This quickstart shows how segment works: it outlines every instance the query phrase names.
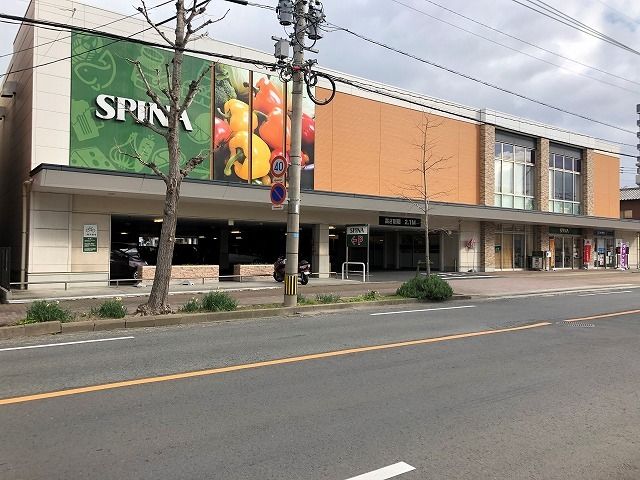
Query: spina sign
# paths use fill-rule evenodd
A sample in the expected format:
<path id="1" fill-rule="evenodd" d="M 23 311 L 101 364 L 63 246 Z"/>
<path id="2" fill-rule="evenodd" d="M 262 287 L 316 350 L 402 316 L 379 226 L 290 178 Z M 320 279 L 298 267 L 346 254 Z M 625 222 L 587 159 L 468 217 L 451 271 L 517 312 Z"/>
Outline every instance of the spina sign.
<path id="1" fill-rule="evenodd" d="M 368 225 L 352 225 L 346 227 L 346 236 L 347 246 L 356 248 L 359 247 L 368 247 Z"/>

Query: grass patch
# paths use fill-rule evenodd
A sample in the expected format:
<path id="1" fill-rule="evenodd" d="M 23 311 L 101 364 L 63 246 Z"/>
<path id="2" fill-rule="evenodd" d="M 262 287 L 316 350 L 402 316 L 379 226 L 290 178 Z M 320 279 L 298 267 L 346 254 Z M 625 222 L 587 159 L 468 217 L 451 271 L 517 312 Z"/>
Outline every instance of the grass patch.
<path id="1" fill-rule="evenodd" d="M 58 301 L 53 302 L 41 301 L 36 301 L 29 306 L 27 310 L 26 318 L 19 323 L 24 324 L 38 323 L 42 322 L 53 321 L 67 322 L 73 320 L 73 314 L 68 310 L 64 309 L 60 306 Z"/>
<path id="2" fill-rule="evenodd" d="M 190 299 L 181 306 L 180 311 L 180 312 L 189 313 L 195 313 L 201 310 L 201 306 L 200 303 L 196 297 L 193 297 Z"/>
<path id="3" fill-rule="evenodd" d="M 316 294 L 316 302 L 320 304 L 324 304 L 339 303 L 341 299 L 339 295 L 333 293 L 329 293 L 327 294 Z"/>
<path id="4" fill-rule="evenodd" d="M 116 298 L 114 299 L 110 299 L 105 301 L 97 307 L 91 308 L 91 315 L 96 316 L 102 318 L 122 318 L 126 315 L 127 311 L 120 298 Z"/>
<path id="5" fill-rule="evenodd" d="M 232 311 L 237 309 L 237 301 L 227 293 L 223 292 L 209 292 L 201 300 L 202 310 L 214 312 L 219 311 Z"/>
<path id="6" fill-rule="evenodd" d="M 306 297 L 302 294 L 298 294 L 297 297 L 297 304 L 300 305 L 314 305 L 318 303 L 317 301 L 311 298 Z"/>

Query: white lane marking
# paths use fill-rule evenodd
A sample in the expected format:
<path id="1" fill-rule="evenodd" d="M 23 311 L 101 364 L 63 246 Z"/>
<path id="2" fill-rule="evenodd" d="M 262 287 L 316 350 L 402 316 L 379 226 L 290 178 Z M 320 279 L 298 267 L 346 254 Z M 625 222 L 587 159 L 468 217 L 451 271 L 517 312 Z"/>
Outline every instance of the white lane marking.
<path id="1" fill-rule="evenodd" d="M 458 309 L 475 308 L 475 305 L 466 305 L 464 306 L 445 307 L 410 310 L 401 311 L 387 312 L 372 313 L 369 315 L 373 316 L 386 315 L 399 314 L 419 312 L 437 311 Z"/>
<path id="2" fill-rule="evenodd" d="M 415 470 L 414 467 L 404 462 L 399 462 L 392 465 L 385 467 L 354 477 L 350 478 L 346 480 L 385 480 Z"/>
<path id="3" fill-rule="evenodd" d="M 632 293 L 631 290 L 625 290 L 623 291 L 612 291 L 604 292 L 592 293 L 577 295 L 580 297 L 592 296 L 601 295 L 608 295 L 617 294 L 628 293 Z"/>
<path id="4" fill-rule="evenodd" d="M 136 337 L 130 336 L 126 336 L 124 337 L 118 337 L 98 339 L 91 340 L 77 341 L 48 344 L 31 345 L 27 346 L 6 348 L 0 349 L 0 352 L 40 348 L 60 346 L 72 345 L 88 343 L 92 343 L 112 341 L 121 340 L 132 339 Z"/>

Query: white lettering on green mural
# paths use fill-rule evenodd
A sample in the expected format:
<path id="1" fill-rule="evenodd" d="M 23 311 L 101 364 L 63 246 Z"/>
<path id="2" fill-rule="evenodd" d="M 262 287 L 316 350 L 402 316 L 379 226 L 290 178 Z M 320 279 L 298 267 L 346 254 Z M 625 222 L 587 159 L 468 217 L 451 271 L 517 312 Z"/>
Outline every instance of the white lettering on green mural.
<path id="1" fill-rule="evenodd" d="M 97 108 L 95 112 L 96 117 L 100 119 L 107 120 L 113 119 L 124 122 L 128 113 L 134 116 L 139 122 L 143 122 L 147 121 L 154 125 L 159 125 L 166 128 L 168 127 L 168 118 L 159 106 L 153 103 L 144 101 L 104 94 L 101 94 L 96 97 Z M 193 131 L 193 127 L 186 110 L 181 115 L 180 120 L 183 126 L 186 131 Z M 170 110 L 169 105 L 165 109 Z"/>

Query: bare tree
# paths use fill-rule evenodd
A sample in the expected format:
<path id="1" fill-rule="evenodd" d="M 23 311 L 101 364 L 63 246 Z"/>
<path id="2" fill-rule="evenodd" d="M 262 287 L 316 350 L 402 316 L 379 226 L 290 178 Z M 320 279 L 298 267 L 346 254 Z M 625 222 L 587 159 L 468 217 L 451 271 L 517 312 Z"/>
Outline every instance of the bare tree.
<path id="1" fill-rule="evenodd" d="M 431 192 L 429 185 L 430 176 L 434 173 L 447 168 L 446 163 L 452 158 L 436 156 L 434 152 L 437 142 L 429 133 L 442 124 L 435 121 L 424 111 L 418 128 L 419 134 L 419 143 L 414 144 L 420 153 L 416 161 L 416 167 L 406 170 L 417 182 L 404 185 L 405 193 L 401 196 L 412 203 L 422 213 L 425 244 L 424 256 L 427 276 L 431 274 L 430 246 L 429 235 L 430 230 L 429 213 L 431 200 L 448 192 L 447 191 Z"/>
<path id="2" fill-rule="evenodd" d="M 190 42 L 196 39 L 196 34 L 211 24 L 223 19 L 226 14 L 217 20 L 206 20 L 195 26 L 205 12 L 210 0 L 198 2 L 194 0 L 192 7 L 185 7 L 185 0 L 176 0 L 175 32 L 172 38 L 155 23 L 151 19 L 144 1 L 138 9 L 144 16 L 147 22 L 173 50 L 172 60 L 165 65 L 166 85 L 160 86 L 160 74 L 157 70 L 157 89 L 152 88 L 150 80 L 144 72 L 139 61 L 129 60 L 135 67 L 139 76 L 144 83 L 148 97 L 168 119 L 168 128 L 163 128 L 150 122 L 146 117 L 132 114 L 135 121 L 166 139 L 169 161 L 167 173 L 161 171 L 155 163 L 146 160 L 136 151 L 124 153 L 136 159 L 151 170 L 164 181 L 166 188 L 164 203 L 162 226 L 159 241 L 155 275 L 148 302 L 138 307 L 138 312 L 142 314 L 152 314 L 169 313 L 168 297 L 181 185 L 184 178 L 209 156 L 209 151 L 203 151 L 181 164 L 180 129 L 181 117 L 191 104 L 200 89 L 200 84 L 211 68 L 206 68 L 195 78 L 189 82 L 186 93 L 182 94 L 184 50 Z M 161 93 L 167 100 L 161 98 Z"/>

